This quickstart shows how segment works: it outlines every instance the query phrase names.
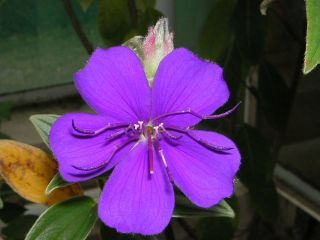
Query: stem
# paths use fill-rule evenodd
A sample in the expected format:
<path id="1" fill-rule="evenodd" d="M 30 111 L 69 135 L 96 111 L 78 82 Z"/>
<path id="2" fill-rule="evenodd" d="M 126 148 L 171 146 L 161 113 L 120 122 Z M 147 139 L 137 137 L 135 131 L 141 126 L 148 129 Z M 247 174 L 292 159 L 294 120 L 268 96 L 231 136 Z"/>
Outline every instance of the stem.
<path id="1" fill-rule="evenodd" d="M 177 221 L 184 230 L 189 236 L 191 239 L 195 240 L 199 240 L 197 236 L 194 234 L 194 230 L 190 228 L 189 224 L 183 219 L 182 218 L 178 218 L 176 219 Z"/>
<path id="2" fill-rule="evenodd" d="M 171 221 L 167 227 L 166 226 L 165 233 L 164 231 L 167 240 L 175 240 L 174 234 L 172 226 L 172 225 Z"/>
<path id="3" fill-rule="evenodd" d="M 91 55 L 94 50 L 94 49 L 91 43 L 84 32 L 76 15 L 73 8 L 71 3 L 70 0 L 62 0 L 64 7 L 65 10 L 69 17 L 74 30 L 79 38 L 82 44 L 85 48 L 89 55 Z"/>

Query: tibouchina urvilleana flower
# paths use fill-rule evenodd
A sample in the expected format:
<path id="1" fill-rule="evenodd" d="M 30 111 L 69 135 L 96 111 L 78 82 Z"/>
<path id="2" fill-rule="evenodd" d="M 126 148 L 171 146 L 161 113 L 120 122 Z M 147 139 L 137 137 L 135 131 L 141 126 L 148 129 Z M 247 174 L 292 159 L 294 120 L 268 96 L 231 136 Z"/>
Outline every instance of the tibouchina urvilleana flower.
<path id="1" fill-rule="evenodd" d="M 84 69 L 74 75 L 76 87 L 83 98 L 97 114 L 73 113 L 64 115 L 55 122 L 50 133 L 50 145 L 59 165 L 59 171 L 63 178 L 70 182 L 79 182 L 94 178 L 114 168 L 105 185 L 99 201 L 99 217 L 107 225 L 123 233 L 136 233 L 150 236 L 162 232 L 169 222 L 173 212 L 175 202 L 174 193 L 174 184 L 196 205 L 207 209 L 233 194 L 233 180 L 240 163 L 240 156 L 236 146 L 230 139 L 218 133 L 192 129 L 203 119 L 220 119 L 231 113 L 235 108 L 220 114 L 212 114 L 229 100 L 229 91 L 223 78 L 222 69 L 216 64 L 202 60 L 186 49 L 182 48 L 176 49 L 165 55 L 157 68 L 152 84 L 148 82 L 141 59 L 129 48 L 121 46 L 107 49 L 98 49 L 93 53 Z M 148 34 L 156 34 L 150 30 Z"/>

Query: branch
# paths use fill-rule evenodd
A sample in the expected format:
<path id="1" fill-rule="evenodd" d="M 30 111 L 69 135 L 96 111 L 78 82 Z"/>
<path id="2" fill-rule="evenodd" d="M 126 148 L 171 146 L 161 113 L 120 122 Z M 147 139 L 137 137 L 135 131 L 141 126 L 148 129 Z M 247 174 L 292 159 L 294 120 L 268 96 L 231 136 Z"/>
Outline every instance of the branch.
<path id="1" fill-rule="evenodd" d="M 65 10 L 69 17 L 74 30 L 79 38 L 82 44 L 85 48 L 89 55 L 91 55 L 94 50 L 93 46 L 87 37 L 82 28 L 76 15 L 74 11 L 71 3 L 70 0 L 62 0 L 64 7 Z"/>

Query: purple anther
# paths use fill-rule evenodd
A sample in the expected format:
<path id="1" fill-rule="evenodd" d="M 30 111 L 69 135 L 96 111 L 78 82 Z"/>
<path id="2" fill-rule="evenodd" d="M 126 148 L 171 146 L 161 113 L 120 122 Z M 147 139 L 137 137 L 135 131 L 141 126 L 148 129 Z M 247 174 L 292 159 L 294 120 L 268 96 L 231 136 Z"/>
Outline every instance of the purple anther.
<path id="1" fill-rule="evenodd" d="M 177 115 L 188 114 L 190 114 L 201 119 L 206 120 L 204 119 L 209 119 L 211 120 L 223 118 L 227 116 L 237 109 L 237 107 L 242 103 L 240 102 L 239 102 L 231 109 L 225 112 L 220 114 L 208 115 L 202 115 L 196 112 L 191 109 L 188 109 L 180 111 L 168 113 L 161 115 L 157 117 L 152 120 L 153 121 L 165 118 L 166 117 Z"/>
<path id="2" fill-rule="evenodd" d="M 74 167 L 76 169 L 84 171 L 89 171 L 98 169 L 103 167 L 110 162 L 114 155 L 120 150 L 124 147 L 131 142 L 138 140 L 136 137 L 134 138 L 130 138 L 124 141 L 123 142 L 116 145 L 115 145 L 113 150 L 107 159 L 108 160 L 106 160 L 100 164 L 95 166 L 89 166 L 81 167 L 74 165 L 71 166 Z"/>

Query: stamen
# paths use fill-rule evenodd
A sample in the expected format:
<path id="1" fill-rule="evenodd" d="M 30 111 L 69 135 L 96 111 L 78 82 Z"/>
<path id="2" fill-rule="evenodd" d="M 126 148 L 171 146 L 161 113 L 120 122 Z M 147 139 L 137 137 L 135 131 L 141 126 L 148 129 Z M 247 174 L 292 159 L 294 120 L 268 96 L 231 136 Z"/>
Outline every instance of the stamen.
<path id="1" fill-rule="evenodd" d="M 233 147 L 226 146 L 228 147 L 223 146 L 215 145 L 201 138 L 197 138 L 190 133 L 191 132 L 187 129 L 175 127 L 167 127 L 167 129 L 168 129 L 179 132 L 184 133 L 194 140 L 195 141 L 204 146 L 206 146 L 205 147 L 217 152 L 221 152 L 223 153 L 225 152 L 233 149 Z"/>
<path id="2" fill-rule="evenodd" d="M 166 113 L 155 118 L 152 121 L 158 120 L 163 118 L 176 115 L 189 114 L 204 120 L 206 119 L 211 120 L 223 118 L 227 116 L 237 109 L 237 107 L 242 103 L 240 102 L 239 102 L 231 109 L 225 112 L 220 114 L 208 115 L 202 115 L 198 113 L 193 111 L 192 109 L 188 109 L 180 111 L 168 113 Z"/>
<path id="3" fill-rule="evenodd" d="M 124 129 L 122 129 L 118 131 L 113 133 L 114 134 L 111 134 L 105 138 L 108 140 L 112 140 L 120 136 L 126 132 L 126 130 Z"/>
<path id="4" fill-rule="evenodd" d="M 194 137 L 190 135 L 192 134 L 188 134 L 188 136 L 192 137 L 195 141 L 203 145 L 208 148 L 218 152 L 225 152 L 233 149 L 233 147 L 226 147 L 222 146 L 214 145 L 210 143 L 209 143 L 203 139 L 199 138 L 201 139 L 197 139 Z"/>
<path id="5" fill-rule="evenodd" d="M 103 132 L 109 129 L 112 129 L 126 126 L 129 124 L 120 123 L 110 124 L 112 123 L 107 123 L 107 125 L 99 129 L 95 130 L 84 130 L 77 127 L 73 119 L 72 120 L 72 126 L 73 130 L 74 130 L 78 133 L 90 136 L 94 136 L 98 135 Z"/>
<path id="6" fill-rule="evenodd" d="M 159 126 L 154 126 L 156 127 L 153 127 L 155 131 L 155 135 L 159 134 Z"/>
<path id="7" fill-rule="evenodd" d="M 160 133 L 164 133 L 164 135 L 172 139 L 176 140 L 181 138 L 183 136 L 176 136 L 167 131 L 165 127 L 164 128 L 163 123 L 160 123 L 158 127 L 163 131 Z"/>
<path id="8" fill-rule="evenodd" d="M 138 121 L 139 127 L 141 131 L 143 127 L 143 121 Z"/>
<path id="9" fill-rule="evenodd" d="M 154 173 L 153 164 L 153 150 L 152 137 L 150 133 L 148 133 L 147 142 L 148 140 L 148 155 L 149 169 L 149 173 L 152 175 Z"/>
<path id="10" fill-rule="evenodd" d="M 115 145 L 113 150 L 107 159 L 107 160 L 96 166 L 79 167 L 79 166 L 72 165 L 73 168 L 84 171 L 89 171 L 98 169 L 103 167 L 107 164 L 109 163 L 116 153 L 128 144 L 133 141 L 139 140 L 136 137 L 134 138 L 130 138 L 123 142 L 116 145 Z"/>
<path id="11" fill-rule="evenodd" d="M 171 183 L 174 184 L 174 181 L 171 173 L 167 164 L 167 162 L 163 153 L 163 149 L 161 148 L 159 144 L 157 144 L 157 150 L 162 160 L 166 170 L 168 176 Z"/>

